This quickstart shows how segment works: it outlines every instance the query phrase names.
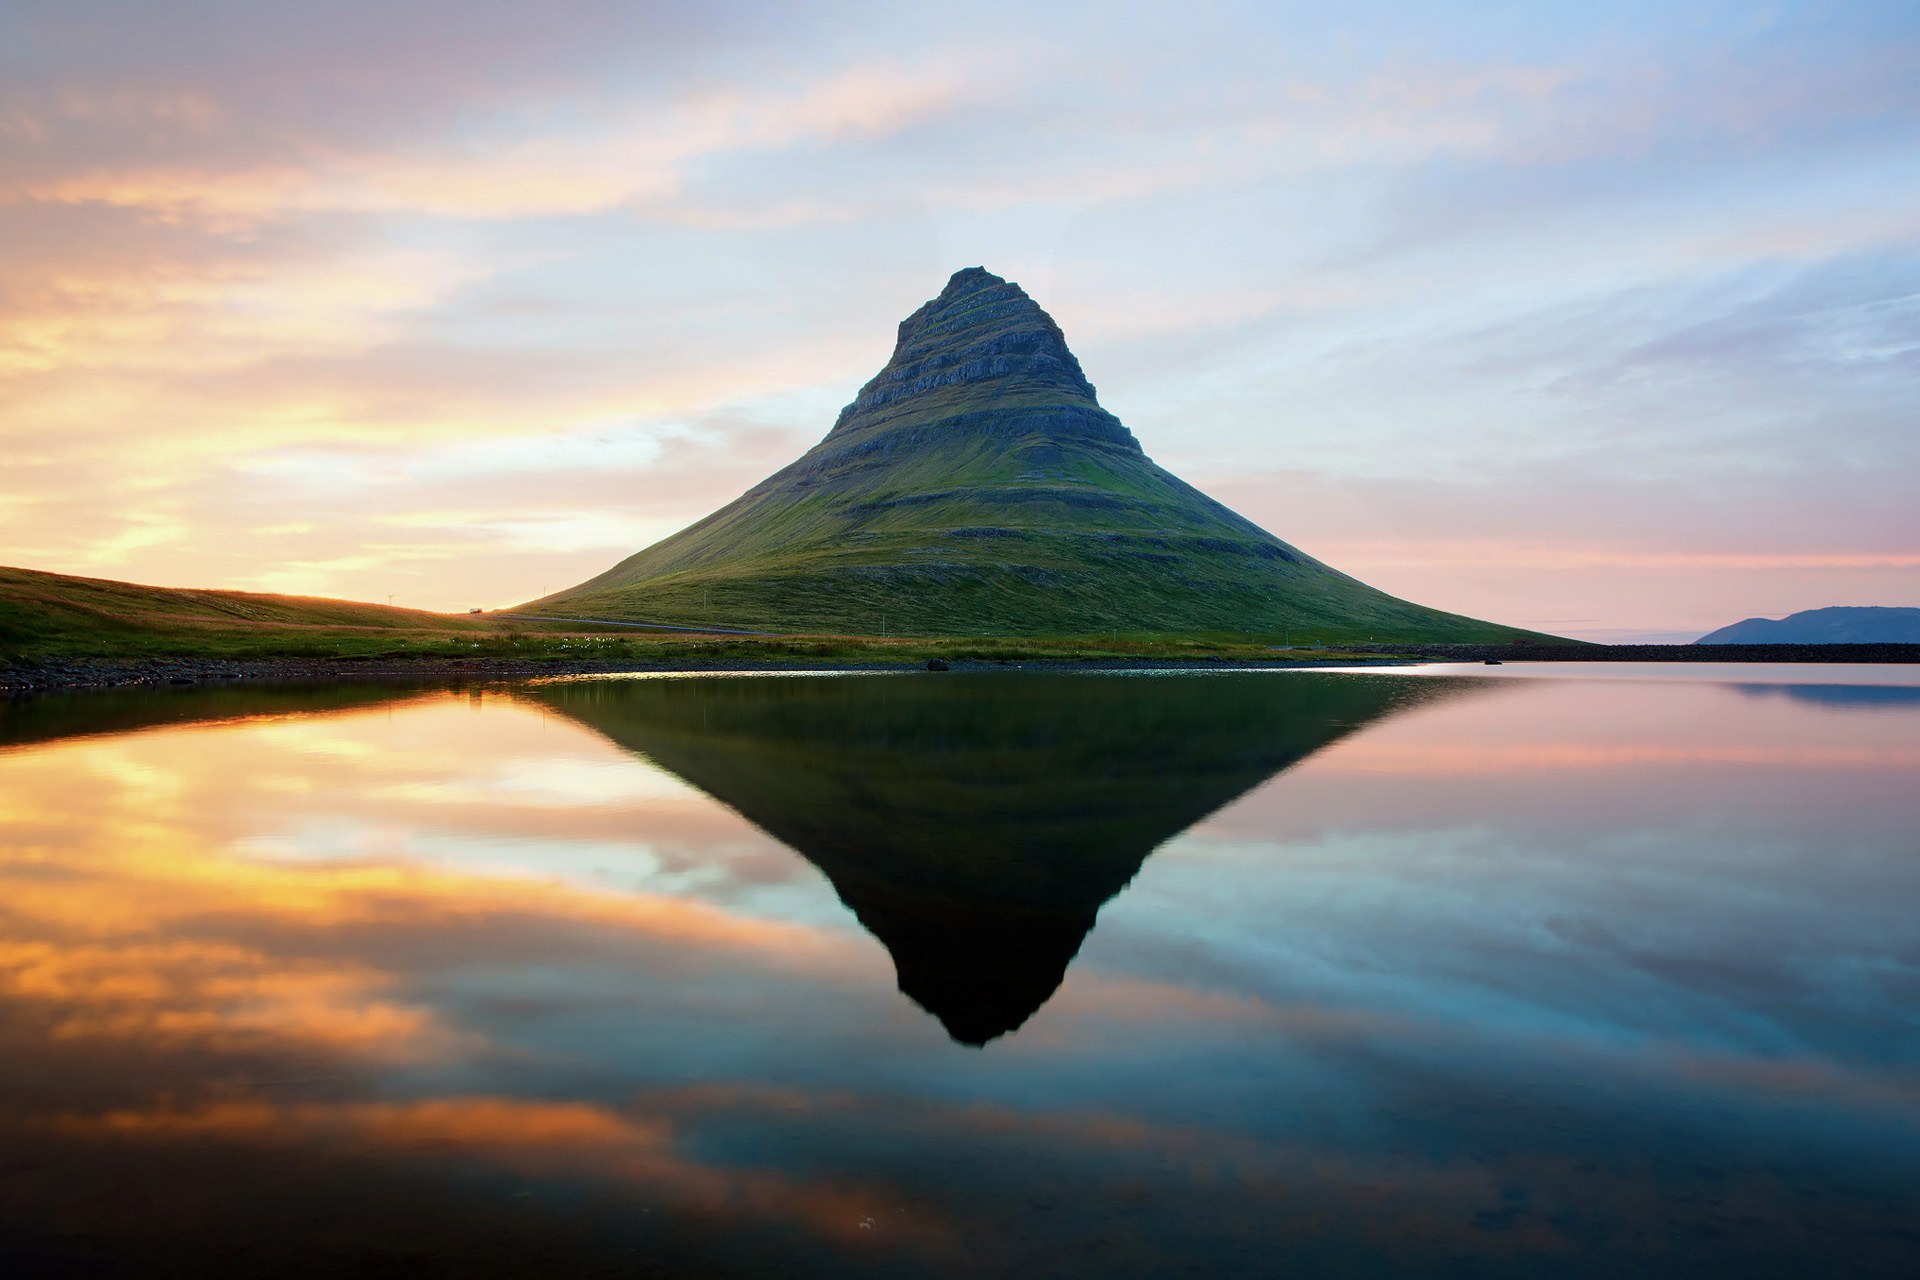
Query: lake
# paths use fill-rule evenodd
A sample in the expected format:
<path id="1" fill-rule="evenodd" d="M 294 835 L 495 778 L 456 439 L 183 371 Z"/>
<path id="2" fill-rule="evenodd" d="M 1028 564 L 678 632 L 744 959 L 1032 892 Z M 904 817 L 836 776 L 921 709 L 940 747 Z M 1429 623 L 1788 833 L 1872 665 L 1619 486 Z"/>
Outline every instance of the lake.
<path id="1" fill-rule="evenodd" d="M 1920 1261 L 1920 670 L 1906 667 L 1512 664 L 1353 671 L 566 677 L 509 684 L 256 684 L 75 694 L 0 705 L 0 1276 L 1607 1277 L 1916 1276 Z"/>

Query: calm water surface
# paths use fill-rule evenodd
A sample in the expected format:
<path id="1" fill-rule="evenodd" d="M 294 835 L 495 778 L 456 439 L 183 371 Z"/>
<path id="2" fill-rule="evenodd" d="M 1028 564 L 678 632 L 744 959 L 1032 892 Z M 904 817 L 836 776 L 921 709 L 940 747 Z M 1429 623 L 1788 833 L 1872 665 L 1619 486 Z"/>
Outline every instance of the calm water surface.
<path id="1" fill-rule="evenodd" d="M 1916 1276 L 1920 1251 L 1920 672 L 1908 668 L 1510 666 L 1388 672 L 556 679 L 513 685 L 195 689 L 49 698 L 0 707 L 0 1276 Z"/>

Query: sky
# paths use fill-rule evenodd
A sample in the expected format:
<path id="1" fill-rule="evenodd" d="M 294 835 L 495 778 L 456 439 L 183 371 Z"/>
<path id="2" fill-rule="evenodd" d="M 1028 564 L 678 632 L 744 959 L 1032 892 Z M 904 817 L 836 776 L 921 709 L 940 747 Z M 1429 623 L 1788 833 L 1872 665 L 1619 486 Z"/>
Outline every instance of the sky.
<path id="1" fill-rule="evenodd" d="M 1449 610 L 1586 638 L 1691 637 L 1736 620 L 1833 605 L 1920 605 L 1920 8 L 1908 3 L 1178 3 L 648 3 L 644 0 L 167 0 L 0 0 L 0 563 L 156 584 L 339 596 L 441 610 L 506 607 L 577 583 L 722 504 L 810 447 L 890 352 L 896 324 L 962 267 L 981 265 L 1021 283 L 1061 324 L 1100 396 L 1157 461 L 1311 554 L 1390 592 Z"/>

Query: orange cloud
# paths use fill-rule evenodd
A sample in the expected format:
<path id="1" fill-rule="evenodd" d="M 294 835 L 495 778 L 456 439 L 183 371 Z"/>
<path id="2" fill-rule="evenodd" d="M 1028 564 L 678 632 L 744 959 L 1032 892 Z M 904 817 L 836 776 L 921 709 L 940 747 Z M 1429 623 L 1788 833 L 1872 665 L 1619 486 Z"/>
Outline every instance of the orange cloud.
<path id="1" fill-rule="evenodd" d="M 189 1042 L 218 1050 L 302 1045 L 379 1058 L 414 1057 L 447 1049 L 454 1038 L 426 1011 L 382 999 L 378 993 L 393 982 L 390 976 L 354 962 L 290 959 L 227 943 L 183 940 L 147 945 L 56 945 L 46 941 L 0 943 L 0 997 L 41 1009 L 52 1039 L 119 1038 L 150 1048 Z"/>

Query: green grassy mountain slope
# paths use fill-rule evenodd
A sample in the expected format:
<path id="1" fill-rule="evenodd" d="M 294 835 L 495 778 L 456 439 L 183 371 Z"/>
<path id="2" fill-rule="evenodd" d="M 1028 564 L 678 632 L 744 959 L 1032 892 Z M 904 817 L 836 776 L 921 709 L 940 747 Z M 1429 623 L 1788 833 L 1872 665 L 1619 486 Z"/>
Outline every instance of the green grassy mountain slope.
<path id="1" fill-rule="evenodd" d="M 714 513 L 581 585 L 531 603 L 517 612 L 726 625 L 785 631 L 876 633 L 885 628 L 897 634 L 1088 634 L 1100 631 L 1256 632 L 1311 631 L 1336 639 L 1495 641 L 1535 635 L 1398 600 L 1314 560 L 1152 463 L 1126 428 L 1102 408 L 1057 325 L 1019 286 L 976 267 L 955 274 L 942 293 L 903 322 L 892 358 L 809 453 Z"/>

